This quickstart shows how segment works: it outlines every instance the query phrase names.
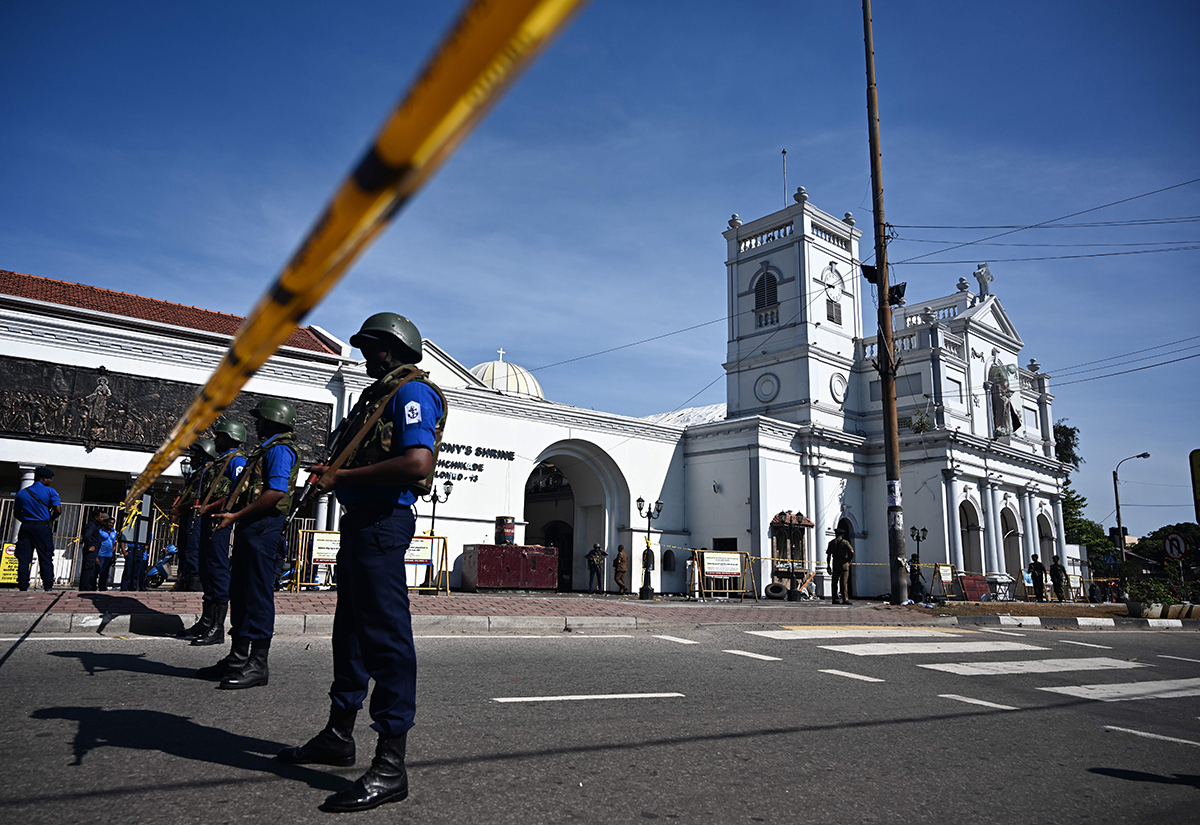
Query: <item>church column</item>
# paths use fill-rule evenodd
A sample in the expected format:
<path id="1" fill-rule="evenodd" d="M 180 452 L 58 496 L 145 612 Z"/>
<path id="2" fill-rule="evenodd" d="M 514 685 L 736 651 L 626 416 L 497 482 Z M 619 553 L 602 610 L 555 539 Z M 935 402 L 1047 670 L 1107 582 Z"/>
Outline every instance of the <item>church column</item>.
<path id="1" fill-rule="evenodd" d="M 1038 392 L 1039 420 L 1041 431 L 1044 454 L 1051 459 L 1055 458 L 1055 444 L 1053 431 L 1051 402 L 1052 398 L 1049 391 L 1049 376 L 1038 372 L 1040 366 L 1036 360 L 1031 359 L 1028 368 L 1035 373 L 1035 379 Z"/>
<path id="2" fill-rule="evenodd" d="M 1022 517 L 1025 524 L 1025 536 L 1024 567 L 1028 568 L 1032 560 L 1031 556 L 1035 553 L 1041 555 L 1040 545 L 1036 521 L 1036 512 L 1034 498 L 1036 487 L 1029 485 L 1023 489 L 1022 506 Z"/>
<path id="3" fill-rule="evenodd" d="M 1057 552 L 1064 564 L 1066 563 L 1066 549 L 1065 530 L 1062 506 L 1062 499 L 1060 494 L 1052 494 L 1050 497 L 1053 511 L 1053 515 L 1055 522 L 1055 544 Z"/>
<path id="4" fill-rule="evenodd" d="M 327 530 L 328 520 L 329 494 L 319 496 L 316 505 L 316 511 L 314 529 L 320 531 Z"/>
<path id="5" fill-rule="evenodd" d="M 816 561 L 816 575 L 815 580 L 818 595 L 822 597 L 830 595 L 830 579 L 827 569 L 827 562 L 826 550 L 828 542 L 826 538 L 827 525 L 825 513 L 826 505 L 826 496 L 825 477 L 828 471 L 827 467 L 818 465 L 813 467 L 814 505 L 813 516 L 814 526 L 814 554 Z"/>
<path id="6" fill-rule="evenodd" d="M 985 573 L 989 575 L 997 573 L 1002 569 L 999 560 L 1003 552 L 1002 536 L 1000 527 L 1001 523 L 999 508 L 999 485 L 997 481 L 989 477 L 985 481 L 987 506 L 985 535 L 986 545 Z"/>
<path id="7" fill-rule="evenodd" d="M 27 488 L 35 482 L 34 472 L 37 467 L 42 465 L 27 464 L 21 463 L 19 466 L 21 477 L 18 490 Z M 15 516 L 11 519 L 10 534 L 8 540 L 11 543 L 16 542 L 17 536 L 20 526 L 20 522 Z"/>
<path id="8" fill-rule="evenodd" d="M 951 467 L 942 471 L 946 481 L 947 494 L 948 556 L 948 562 L 954 565 L 957 570 L 963 570 L 963 551 L 959 507 L 961 470 Z"/>

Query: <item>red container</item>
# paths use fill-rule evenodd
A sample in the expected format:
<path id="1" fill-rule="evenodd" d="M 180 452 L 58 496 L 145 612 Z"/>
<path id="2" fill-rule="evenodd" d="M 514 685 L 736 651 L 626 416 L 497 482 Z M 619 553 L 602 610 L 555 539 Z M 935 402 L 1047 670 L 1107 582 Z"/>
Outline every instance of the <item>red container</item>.
<path id="1" fill-rule="evenodd" d="M 556 590 L 558 582 L 558 566 L 557 549 L 553 547 L 506 545 L 467 545 L 463 547 L 462 566 L 462 589 L 467 592 L 474 592 L 479 588 L 522 589 L 537 589 Z"/>

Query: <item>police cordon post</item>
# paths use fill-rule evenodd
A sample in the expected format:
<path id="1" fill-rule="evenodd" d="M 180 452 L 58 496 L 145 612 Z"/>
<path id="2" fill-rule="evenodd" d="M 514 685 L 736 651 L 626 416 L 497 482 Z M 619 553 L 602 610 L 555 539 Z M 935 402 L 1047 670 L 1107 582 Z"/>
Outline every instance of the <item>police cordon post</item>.
<path id="1" fill-rule="evenodd" d="M 473 0 L 380 131 L 363 158 L 341 185 L 282 271 L 250 313 L 223 358 L 131 488 L 123 505 L 130 510 L 178 455 L 224 412 L 246 383 L 289 336 L 422 185 L 439 168 L 521 72 L 562 29 L 586 0 Z"/>

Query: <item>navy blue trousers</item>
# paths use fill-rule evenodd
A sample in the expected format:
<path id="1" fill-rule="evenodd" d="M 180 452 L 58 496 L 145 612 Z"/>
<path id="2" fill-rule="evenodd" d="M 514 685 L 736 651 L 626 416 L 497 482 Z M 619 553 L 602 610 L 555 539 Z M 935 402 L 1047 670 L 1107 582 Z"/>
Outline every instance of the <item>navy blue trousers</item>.
<path id="1" fill-rule="evenodd" d="M 269 639 L 273 636 L 275 615 L 274 596 L 276 557 L 282 546 L 285 515 L 277 513 L 237 523 L 231 558 L 230 600 L 231 634 L 234 638 L 254 640 Z"/>
<path id="2" fill-rule="evenodd" d="M 333 630 L 334 679 L 329 692 L 333 705 L 342 710 L 356 710 L 364 704 L 370 678 L 376 680 L 369 707 L 373 728 L 383 736 L 398 736 L 414 726 L 416 693 L 416 662 L 404 558 L 415 531 L 415 518 L 410 508 L 385 506 L 349 508 L 341 521 L 341 543 L 337 565 L 337 602 Z"/>
<path id="3" fill-rule="evenodd" d="M 111 581 L 115 558 L 113 555 L 98 557 L 96 590 L 101 591 L 108 590 L 111 585 Z"/>
<path id="4" fill-rule="evenodd" d="M 203 516 L 199 519 L 203 522 L 200 537 L 199 572 L 205 602 L 228 603 L 230 599 L 230 543 L 232 527 L 214 532 L 213 528 L 218 520 L 212 516 Z"/>
<path id="5" fill-rule="evenodd" d="M 49 522 L 22 522 L 19 531 L 15 551 L 18 562 L 18 589 L 26 592 L 29 588 L 33 557 L 36 551 L 43 583 L 46 588 L 52 587 L 54 580 L 53 560 L 54 550 L 53 534 Z"/>
<path id="6" fill-rule="evenodd" d="M 179 551 L 179 562 L 178 579 L 184 579 L 198 574 L 199 563 L 201 522 L 205 519 L 195 511 L 190 509 L 181 515 L 178 523 Z"/>

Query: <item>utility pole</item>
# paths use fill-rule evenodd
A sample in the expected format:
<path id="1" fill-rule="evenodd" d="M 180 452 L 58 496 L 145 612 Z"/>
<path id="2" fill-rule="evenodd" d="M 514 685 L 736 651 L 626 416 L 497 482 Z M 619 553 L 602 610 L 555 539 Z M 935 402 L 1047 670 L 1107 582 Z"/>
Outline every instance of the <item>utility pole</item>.
<path id="1" fill-rule="evenodd" d="M 878 325 L 877 366 L 881 379 L 886 470 L 888 539 L 891 593 L 891 604 L 901 604 L 907 600 L 907 581 L 902 573 L 906 549 L 905 544 L 900 467 L 898 423 L 895 381 L 896 371 L 887 261 L 887 244 L 882 177 L 878 105 L 875 73 L 871 7 L 870 0 L 863 0 L 871 174 L 873 197 L 876 284 L 878 288 Z"/>

